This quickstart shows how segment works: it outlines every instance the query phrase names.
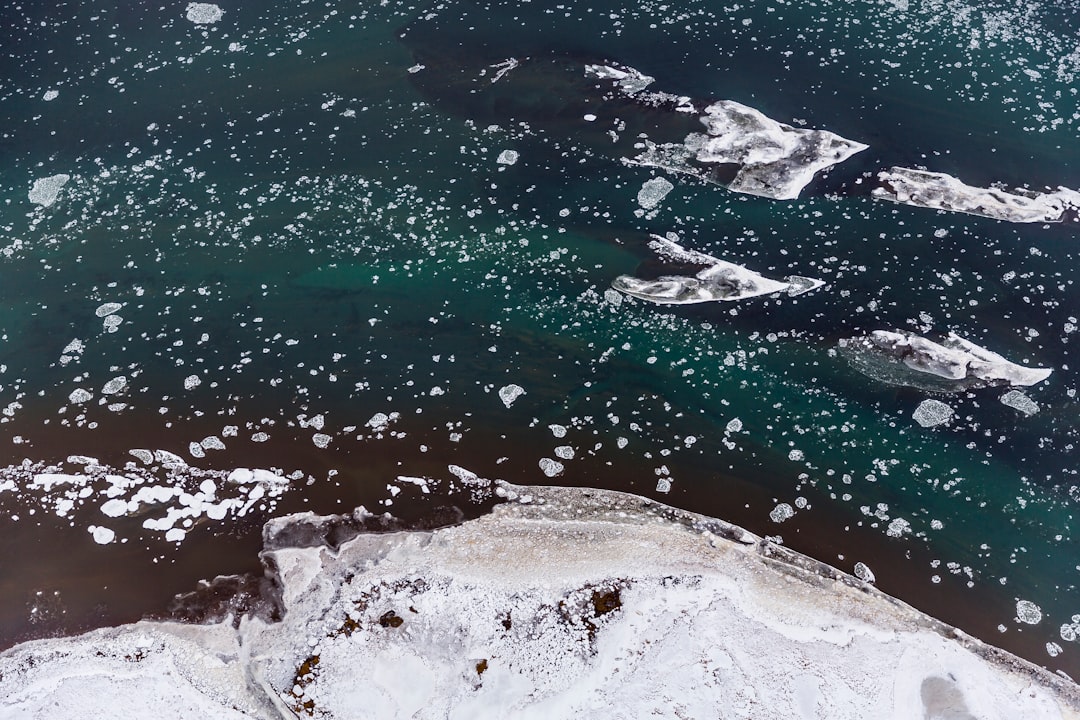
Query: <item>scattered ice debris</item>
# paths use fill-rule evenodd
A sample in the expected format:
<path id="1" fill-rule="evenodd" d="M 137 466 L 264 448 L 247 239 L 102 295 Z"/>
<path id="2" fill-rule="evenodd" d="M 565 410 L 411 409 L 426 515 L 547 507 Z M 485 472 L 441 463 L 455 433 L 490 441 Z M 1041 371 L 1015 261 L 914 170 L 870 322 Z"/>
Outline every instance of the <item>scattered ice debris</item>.
<path id="1" fill-rule="evenodd" d="M 1010 390 L 1003 394 L 1000 398 L 1001 403 L 1018 411 L 1027 416 L 1035 415 L 1039 410 L 1038 404 L 1022 392 L 1017 390 Z"/>
<path id="2" fill-rule="evenodd" d="M 1058 643 L 1054 642 L 1047 642 L 1045 646 L 1047 652 L 1050 657 L 1056 657 L 1062 653 L 1063 649 Z"/>
<path id="3" fill-rule="evenodd" d="M 540 459 L 538 465 L 546 477 L 552 478 L 562 474 L 565 468 L 561 462 L 546 457 Z"/>
<path id="4" fill-rule="evenodd" d="M 218 5 L 209 3 L 193 3 L 188 4 L 186 8 L 186 19 L 191 22 L 198 25 L 215 23 L 222 19 L 224 12 Z"/>
<path id="5" fill-rule="evenodd" d="M 490 480 L 480 477 L 475 473 L 467 469 L 460 466 L 452 464 L 448 466 L 448 470 L 466 486 L 481 487 L 486 487 L 492 484 Z"/>
<path id="6" fill-rule="evenodd" d="M 107 395 L 116 394 L 124 391 L 128 384 L 128 380 L 126 376 L 118 376 L 105 383 L 101 390 L 102 394 Z"/>
<path id="7" fill-rule="evenodd" d="M 876 577 L 870 568 L 864 562 L 857 562 L 854 567 L 854 575 L 866 583 L 876 583 Z"/>
<path id="8" fill-rule="evenodd" d="M 964 213 L 1017 223 L 1048 223 L 1059 222 L 1075 216 L 1080 204 L 1080 193 L 1063 187 L 1054 192 L 1040 193 L 1024 190 L 1009 192 L 996 188 L 978 188 L 970 186 L 947 174 L 897 167 L 893 167 L 877 176 L 883 185 L 873 190 L 873 197 L 915 206 Z"/>
<path id="9" fill-rule="evenodd" d="M 642 91 L 655 81 L 655 78 L 646 75 L 635 69 L 627 67 L 616 67 L 612 65 L 600 65 L 592 64 L 585 67 L 586 76 L 591 76 L 606 79 L 613 80 L 626 95 L 634 95 Z"/>
<path id="10" fill-rule="evenodd" d="M 197 375 L 193 374 L 185 378 L 183 382 L 183 386 L 185 390 L 191 390 L 199 386 L 202 382 L 201 378 Z"/>
<path id="11" fill-rule="evenodd" d="M 669 181 L 664 178 L 654 178 L 644 182 L 637 195 L 637 201 L 641 208 L 645 210 L 651 210 L 657 207 L 670 192 L 674 189 L 674 185 Z"/>
<path id="12" fill-rule="evenodd" d="M 902 518 L 893 518 L 887 527 L 886 534 L 888 537 L 899 538 L 906 534 L 911 532 L 911 527 L 909 522 Z"/>
<path id="13" fill-rule="evenodd" d="M 59 363 L 64 367 L 74 360 L 79 359 L 85 350 L 85 345 L 80 339 L 76 338 L 71 341 L 62 351 L 61 357 L 59 359 Z"/>
<path id="14" fill-rule="evenodd" d="M 1033 625 L 1040 623 L 1043 617 L 1041 608 L 1033 602 L 1026 600 L 1019 600 L 1016 604 L 1016 619 L 1020 622 Z"/>
<path id="15" fill-rule="evenodd" d="M 519 61 L 515 58 L 508 58 L 507 60 L 491 65 L 488 68 L 496 70 L 496 71 L 491 80 L 492 85 L 504 77 L 511 71 L 519 66 Z"/>
<path id="16" fill-rule="evenodd" d="M 498 392 L 499 397 L 507 408 L 510 408 L 517 399 L 521 396 L 527 394 L 525 390 L 520 385 L 514 384 L 510 384 L 501 388 Z"/>
<path id="17" fill-rule="evenodd" d="M 1072 622 L 1062 625 L 1059 632 L 1061 639 L 1068 642 L 1073 642 L 1080 638 L 1080 613 L 1071 617 Z"/>
<path id="18" fill-rule="evenodd" d="M 72 177 L 66 174 L 57 174 L 49 177 L 36 179 L 28 195 L 29 202 L 45 207 L 51 206 L 57 199 L 60 191 L 63 187 Z"/>
<path id="19" fill-rule="evenodd" d="M 919 425 L 926 428 L 933 427 L 944 424 L 950 421 L 954 414 L 954 410 L 946 404 L 940 401 L 932 399 L 928 399 L 921 402 L 914 411 L 912 416 Z"/>
<path id="20" fill-rule="evenodd" d="M 497 164 L 501 165 L 510 166 L 516 164 L 519 158 L 519 154 L 516 150 L 503 150 L 498 156 L 496 160 Z"/>
<path id="21" fill-rule="evenodd" d="M 657 145 L 646 141 L 646 152 L 627 162 L 691 174 L 708 181 L 719 182 L 717 173 L 712 167 L 737 166 L 738 170 L 730 180 L 726 177 L 722 183 L 732 191 L 783 200 L 796 199 L 817 173 L 843 161 L 869 147 L 827 131 L 811 129 L 798 129 L 771 119 L 755 109 L 730 100 L 721 100 L 705 108 L 701 119 L 707 133 L 691 133 L 682 143 Z"/>
<path id="22" fill-rule="evenodd" d="M 42 96 L 42 101 L 49 102 L 56 99 L 59 95 L 59 90 L 51 89 L 44 92 Z"/>
<path id="23" fill-rule="evenodd" d="M 777 523 L 781 523 L 793 517 L 797 513 L 789 503 L 780 503 L 770 512 L 769 516 L 772 521 Z"/>
<path id="24" fill-rule="evenodd" d="M 792 276 L 782 281 L 772 280 L 744 267 L 699 252 L 687 251 L 672 240 L 655 235 L 649 246 L 661 255 L 677 261 L 705 265 L 695 276 L 662 276 L 654 280 L 645 280 L 625 275 L 617 277 L 611 286 L 622 293 L 658 304 L 688 304 L 715 301 L 733 301 L 784 292 L 792 296 L 799 295 L 822 286 L 824 282 L 815 279 Z"/>
<path id="25" fill-rule="evenodd" d="M 99 318 L 105 318 L 118 312 L 123 306 L 121 303 L 111 302 L 109 303 L 105 303 L 96 308 L 95 315 Z"/>
<path id="26" fill-rule="evenodd" d="M 1031 386 L 1051 376 L 1052 370 L 1047 368 L 1029 368 L 1012 363 L 1001 356 L 951 333 L 940 343 L 903 331 L 873 331 L 868 336 L 841 340 L 840 351 L 857 370 L 877 380 L 897 385 L 906 385 L 928 390 L 953 391 L 971 388 L 1002 385 Z"/>

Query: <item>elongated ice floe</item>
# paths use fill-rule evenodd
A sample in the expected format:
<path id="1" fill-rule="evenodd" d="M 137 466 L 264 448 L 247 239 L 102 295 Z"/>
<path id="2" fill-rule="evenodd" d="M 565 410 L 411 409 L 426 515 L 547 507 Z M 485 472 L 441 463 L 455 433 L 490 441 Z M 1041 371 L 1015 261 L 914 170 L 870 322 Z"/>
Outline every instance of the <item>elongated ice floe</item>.
<path id="1" fill-rule="evenodd" d="M 1029 386 L 1039 383 L 1051 375 L 1053 369 L 1025 367 L 1011 362 L 1000 355 L 950 332 L 940 344 L 906 331 L 875 331 L 866 336 L 842 340 L 840 344 L 841 351 L 856 369 L 875 379 L 893 384 L 906 385 L 932 390 L 953 390 L 990 386 Z"/>
<path id="2" fill-rule="evenodd" d="M 691 133 L 682 144 L 655 144 L 647 142 L 645 152 L 627 162 L 685 173 L 722 184 L 732 191 L 781 200 L 795 199 L 816 174 L 866 149 L 867 145 L 846 139 L 829 131 L 797 128 L 775 121 L 753 108 L 730 100 L 721 100 L 705 108 L 701 121 L 707 133 Z M 721 179 L 723 168 L 735 168 L 734 177 Z"/>
<path id="3" fill-rule="evenodd" d="M 57 174 L 48 177 L 36 179 L 31 189 L 28 194 L 28 198 L 31 203 L 44 207 L 48 207 L 55 203 L 63 186 L 72 178 L 67 174 Z"/>
<path id="4" fill-rule="evenodd" d="M 780 281 L 767 278 L 742 266 L 699 252 L 687 250 L 672 240 L 654 235 L 648 246 L 660 256 L 673 261 L 703 265 L 703 269 L 692 276 L 662 276 L 653 280 L 645 280 L 626 275 L 617 277 L 611 285 L 614 289 L 625 294 L 658 304 L 689 304 L 716 301 L 733 301 L 785 292 L 790 296 L 800 295 L 823 286 L 824 281 L 798 276 L 789 276 Z"/>
<path id="5" fill-rule="evenodd" d="M 1004 221 L 1022 223 L 1056 223 L 1075 218 L 1080 206 L 1080 193 L 1060 186 L 1056 191 L 1041 193 L 1025 190 L 1006 191 L 998 188 L 980 188 L 971 186 L 948 174 L 897 167 L 879 173 L 878 178 L 882 184 L 871 192 L 874 197 L 914 206 L 976 215 Z"/>
<path id="6" fill-rule="evenodd" d="M 1006 717 L 1072 720 L 1080 716 L 1080 694 L 1075 685 L 928 617 L 870 587 L 874 575 L 862 564 L 857 578 L 761 539 L 736 526 L 621 493 L 574 488 L 523 488 L 500 484 L 497 493 L 517 499 L 474 521 L 433 531 L 361 533 L 330 548 L 317 541 L 357 515 L 319 518 L 310 512 L 270 522 L 263 533 L 281 621 L 245 617 L 235 630 L 229 619 L 208 625 L 147 622 L 93 632 L 78 638 L 34 641 L 0 653 L 0 706 L 5 717 L 113 717 L 117 707 L 138 708 L 139 715 L 162 720 L 185 718 L 467 718 L 471 720 L 671 717 L 739 717 L 860 719 L 946 717 Z"/>

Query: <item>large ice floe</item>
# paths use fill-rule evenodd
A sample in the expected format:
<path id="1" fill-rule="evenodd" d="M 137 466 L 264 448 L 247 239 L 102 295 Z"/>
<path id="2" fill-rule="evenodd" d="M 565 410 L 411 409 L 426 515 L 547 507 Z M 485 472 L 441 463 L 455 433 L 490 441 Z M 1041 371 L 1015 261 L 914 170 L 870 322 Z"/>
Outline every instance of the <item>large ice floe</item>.
<path id="1" fill-rule="evenodd" d="M 874 197 L 914 206 L 976 215 L 1004 221 L 1022 223 L 1054 223 L 1077 218 L 1077 211 L 1080 207 L 1080 193 L 1060 186 L 1056 191 L 1041 193 L 1025 190 L 1006 191 L 998 188 L 981 188 L 970 186 L 947 174 L 897 167 L 878 173 L 881 185 L 872 191 Z"/>
<path id="2" fill-rule="evenodd" d="M 933 391 L 951 391 L 990 386 L 1031 386 L 1044 380 L 1052 374 L 1052 369 L 1026 367 L 1011 362 L 1000 355 L 977 345 L 951 332 L 940 344 L 909 332 L 878 330 L 866 336 L 841 340 L 840 351 L 857 370 L 877 380 L 897 385 L 905 385 Z"/>
<path id="3" fill-rule="evenodd" d="M 666 275 L 652 280 L 641 279 L 626 275 L 617 277 L 612 284 L 613 288 L 625 294 L 659 304 L 689 304 L 716 301 L 734 301 L 784 292 L 791 296 L 799 295 L 821 287 L 824 281 L 798 276 L 789 276 L 780 281 L 767 278 L 742 266 L 702 253 L 685 249 L 673 239 L 654 235 L 648 246 L 666 260 L 703 267 L 696 274 L 689 276 Z"/>
<path id="4" fill-rule="evenodd" d="M 511 500 L 483 518 L 433 531 L 360 534 L 331 548 L 319 542 L 318 526 L 341 521 L 307 514 L 275 520 L 266 526 L 264 561 L 278 585 L 281 621 L 251 618 L 203 626 L 148 622 L 91 632 L 79 638 L 31 641 L 0 654 L 0 717 L 131 717 L 176 718 L 494 718 L 670 717 L 715 718 L 1037 718 L 1048 720 L 1080 717 L 1080 696 L 1075 685 L 921 614 L 858 579 L 717 520 L 673 509 L 637 496 L 575 488 L 523 488 L 500 484 L 497 492 Z"/>

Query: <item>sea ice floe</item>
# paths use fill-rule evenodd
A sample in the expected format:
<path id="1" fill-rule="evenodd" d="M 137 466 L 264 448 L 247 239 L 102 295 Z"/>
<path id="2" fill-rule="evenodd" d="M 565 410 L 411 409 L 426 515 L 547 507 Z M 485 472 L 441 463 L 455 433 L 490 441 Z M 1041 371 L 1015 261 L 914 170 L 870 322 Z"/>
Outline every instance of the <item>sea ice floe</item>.
<path id="1" fill-rule="evenodd" d="M 1042 609 L 1036 604 L 1027 600 L 1019 600 L 1016 604 L 1016 619 L 1020 622 L 1033 625 L 1040 623 L 1043 617 Z"/>
<path id="2" fill-rule="evenodd" d="M 31 189 L 28 194 L 28 198 L 30 202 L 44 207 L 48 207 L 55 203 L 62 188 L 72 177 L 66 174 L 57 174 L 48 177 L 35 180 Z"/>
<path id="3" fill-rule="evenodd" d="M 781 523 L 791 518 L 796 514 L 794 509 L 789 503 L 780 503 L 770 512 L 769 516 L 772 521 L 777 523 Z"/>
<path id="4" fill-rule="evenodd" d="M 857 370 L 879 381 L 931 390 L 952 391 L 976 387 L 1009 385 L 1014 386 L 1031 386 L 1044 380 L 1052 374 L 1052 368 L 1030 368 L 1016 364 L 951 332 L 940 344 L 906 331 L 873 331 L 867 336 L 841 340 L 840 351 Z"/>
<path id="5" fill-rule="evenodd" d="M 854 574 L 861 580 L 868 583 L 876 583 L 876 577 L 870 568 L 864 562 L 857 562 L 854 567 Z"/>
<path id="6" fill-rule="evenodd" d="M 515 384 L 509 384 L 498 390 L 498 396 L 507 408 L 510 408 L 517 399 L 523 395 L 527 394 L 522 386 Z"/>
<path id="7" fill-rule="evenodd" d="M 631 95 L 638 94 L 654 82 L 655 78 L 646 75 L 635 69 L 627 67 L 617 67 L 613 65 L 606 65 L 590 64 L 585 67 L 586 75 L 604 79 L 613 80 L 619 87 L 622 92 Z"/>
<path id="8" fill-rule="evenodd" d="M 637 195 L 637 201 L 641 208 L 647 210 L 651 210 L 657 207 L 670 192 L 674 189 L 674 185 L 669 181 L 663 178 L 653 178 L 643 183 Z"/>
<path id="9" fill-rule="evenodd" d="M 1022 392 L 1015 390 L 1011 390 L 1004 393 L 999 399 L 1001 403 L 1018 411 L 1027 416 L 1035 415 L 1039 409 L 1038 404 Z"/>
<path id="10" fill-rule="evenodd" d="M 186 19 L 195 24 L 212 24 L 218 22 L 223 16 L 224 12 L 218 5 L 209 3 L 193 3 L 187 4 L 185 15 Z"/>
<path id="11" fill-rule="evenodd" d="M 733 301 L 784 292 L 791 296 L 803 294 L 824 285 L 824 281 L 796 276 L 789 276 L 782 281 L 772 280 L 742 266 L 702 253 L 686 250 L 672 240 L 653 235 L 650 247 L 660 255 L 677 261 L 705 265 L 703 269 L 692 276 L 662 276 L 651 281 L 625 275 L 617 277 L 611 286 L 622 293 L 658 304 L 688 304 L 715 301 Z"/>
<path id="12" fill-rule="evenodd" d="M 1009 192 L 996 188 L 981 188 L 970 186 L 947 174 L 899 167 L 893 167 L 878 174 L 881 185 L 873 190 L 874 197 L 914 206 L 976 215 L 1004 221 L 1022 223 L 1053 223 L 1076 217 L 1076 212 L 1080 207 L 1080 193 L 1063 187 L 1055 191 L 1044 193 L 1022 190 Z"/>
<path id="13" fill-rule="evenodd" d="M 940 401 L 932 399 L 928 399 L 921 402 L 914 411 L 912 417 L 921 427 L 933 427 L 944 424 L 950 421 L 954 414 L 954 410 L 946 404 Z"/>
<path id="14" fill-rule="evenodd" d="M 498 156 L 496 160 L 497 164 L 501 165 L 510 166 L 516 164 L 519 158 L 519 152 L 512 150 L 503 150 Z"/>
<path id="15" fill-rule="evenodd" d="M 127 376 L 118 376 L 105 383 L 101 390 L 102 394 L 107 395 L 120 393 L 127 387 L 128 381 Z"/>
<path id="16" fill-rule="evenodd" d="M 95 311 L 95 315 L 100 318 L 104 318 L 114 314 L 124 307 L 121 303 L 109 302 L 110 303 L 105 303 L 97 307 Z"/>
<path id="17" fill-rule="evenodd" d="M 721 100 L 705 108 L 701 121 L 705 125 L 706 133 L 691 133 L 682 144 L 646 144 L 646 151 L 629 162 L 634 164 L 658 167 L 672 171 L 688 173 L 709 181 L 717 181 L 714 168 L 737 167 L 733 179 L 723 182 L 730 190 L 775 199 L 795 199 L 817 173 L 843 161 L 869 147 L 827 131 L 812 129 L 798 129 L 771 119 L 755 109 L 730 100 Z"/>
<path id="18" fill-rule="evenodd" d="M 90 401 L 93 397 L 92 393 L 82 388 L 78 388 L 69 394 L 69 401 L 73 404 L 82 404 Z"/>
<path id="19" fill-rule="evenodd" d="M 42 100 L 48 102 L 56 99 L 59 95 L 59 90 L 51 89 L 44 92 L 42 96 Z"/>
<path id="20" fill-rule="evenodd" d="M 546 477 L 552 478 L 561 474 L 565 470 L 563 463 L 557 461 L 546 457 L 540 459 L 538 464 L 541 470 Z"/>

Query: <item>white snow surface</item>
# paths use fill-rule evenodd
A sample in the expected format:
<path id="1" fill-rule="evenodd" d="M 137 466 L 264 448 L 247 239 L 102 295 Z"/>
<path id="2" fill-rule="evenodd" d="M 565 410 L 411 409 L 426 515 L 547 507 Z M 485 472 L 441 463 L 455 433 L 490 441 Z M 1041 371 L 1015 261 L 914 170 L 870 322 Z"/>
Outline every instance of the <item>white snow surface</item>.
<path id="1" fill-rule="evenodd" d="M 527 488 L 531 502 L 501 504 L 489 516 L 437 531 L 362 534 L 338 547 L 273 548 L 266 553 L 278 571 L 284 615 L 278 624 L 255 619 L 201 626 L 144 622 L 70 638 L 28 642 L 0 654 L 0 717 L 113 717 L 121 707 L 125 715 L 166 720 L 196 717 L 233 718 L 529 718 L 648 717 L 833 719 L 950 717 L 1080 719 L 1080 694 L 1075 685 L 951 629 L 856 579 L 717 520 L 689 514 L 632 495 L 572 488 Z M 295 521 L 287 517 L 269 523 L 263 535 L 271 542 Z M 503 485 L 501 495 L 513 497 L 527 489 Z"/>
<path id="2" fill-rule="evenodd" d="M 1010 192 L 995 188 L 980 188 L 971 186 L 948 174 L 898 167 L 893 167 L 877 174 L 882 185 L 872 191 L 874 197 L 914 206 L 976 215 L 1004 221 L 1022 223 L 1046 223 L 1061 222 L 1068 218 L 1067 211 L 1080 209 L 1080 193 L 1063 187 L 1051 192 L 1043 193 L 1022 190 Z"/>
<path id="3" fill-rule="evenodd" d="M 626 275 L 617 277 L 611 285 L 614 289 L 625 294 L 658 304 L 688 304 L 715 301 L 737 301 L 759 296 L 785 292 L 792 296 L 805 293 L 824 285 L 824 281 L 796 276 L 789 276 L 782 281 L 772 280 L 742 266 L 702 253 L 686 249 L 673 240 L 655 235 L 649 245 L 659 256 L 679 262 L 699 264 L 707 266 L 693 276 L 662 276 L 654 280 L 645 280 Z"/>

